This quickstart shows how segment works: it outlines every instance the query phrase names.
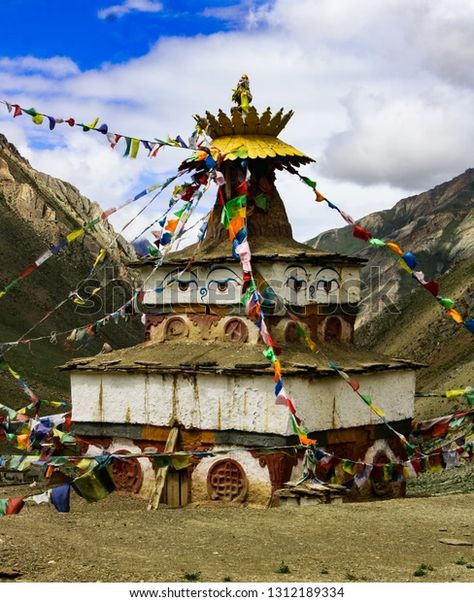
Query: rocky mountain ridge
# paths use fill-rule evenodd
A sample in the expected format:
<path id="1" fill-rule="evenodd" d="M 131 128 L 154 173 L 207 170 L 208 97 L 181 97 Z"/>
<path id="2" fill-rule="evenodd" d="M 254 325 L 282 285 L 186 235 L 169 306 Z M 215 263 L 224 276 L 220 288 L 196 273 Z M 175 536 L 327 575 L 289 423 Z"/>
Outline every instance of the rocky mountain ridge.
<path id="1" fill-rule="evenodd" d="M 376 249 L 353 237 L 351 226 L 323 232 L 308 243 L 316 248 L 360 256 L 367 259 L 368 263 L 362 271 L 363 302 L 356 332 L 356 341 L 362 346 L 394 356 L 405 357 L 426 363 L 427 367 L 418 373 L 417 389 L 440 391 L 474 385 L 474 337 L 464 328 L 457 325 L 445 315 L 436 300 L 400 267 L 392 254 L 385 249 Z M 439 281 L 441 294 L 454 300 L 456 307 L 464 317 L 474 317 L 474 169 L 469 169 L 462 174 L 426 192 L 401 200 L 391 209 L 373 213 L 356 222 L 373 233 L 375 237 L 396 242 L 405 251 L 411 251 L 417 257 L 417 269 L 422 270 L 426 278 Z M 444 409 L 434 405 L 434 415 L 443 413 Z M 449 414 L 452 404 L 444 407 Z"/>
<path id="2" fill-rule="evenodd" d="M 83 226 L 103 212 L 100 206 L 85 197 L 72 185 L 35 170 L 8 140 L 0 133 L 0 290 L 32 263 L 43 253 L 74 229 Z M 89 274 L 100 247 L 110 249 L 109 257 L 91 285 L 106 284 L 105 275 L 126 281 L 131 280 L 125 263 L 136 258 L 133 248 L 124 238 L 118 237 L 107 221 L 101 221 L 95 227 L 66 247 L 56 256 L 52 257 L 0 300 L 0 342 L 14 341 L 66 297 Z M 63 348 L 63 339 L 54 345 L 45 340 L 28 346 L 21 345 L 6 352 L 6 358 L 33 388 L 38 387 L 40 395 L 49 396 L 54 395 L 67 396 L 69 388 L 67 380 L 53 368 L 70 357 Z M 31 337 L 44 336 L 87 324 L 102 317 L 110 301 L 104 296 L 92 308 L 82 308 L 69 301 L 32 333 Z M 103 336 L 91 340 L 84 352 L 97 352 L 105 340 L 114 347 L 133 344 L 143 339 L 142 327 L 136 321 L 126 327 L 122 324 L 108 326 Z M 21 392 L 4 371 L 0 371 L 0 399 L 6 403 L 12 399 L 21 401 Z"/>
<path id="3" fill-rule="evenodd" d="M 450 271 L 456 263 L 474 256 L 474 169 L 469 169 L 461 175 L 426 192 L 400 200 L 392 209 L 372 213 L 356 222 L 373 233 L 375 237 L 396 242 L 404 250 L 416 254 L 419 269 L 424 272 L 427 280 L 436 279 Z M 364 306 L 359 318 L 359 325 L 379 314 L 384 308 L 393 304 L 418 285 L 400 269 L 393 257 L 386 249 L 376 249 L 365 244 L 352 236 L 352 228 L 348 226 L 327 231 L 308 241 L 315 248 L 359 256 L 369 260 L 362 273 Z"/>

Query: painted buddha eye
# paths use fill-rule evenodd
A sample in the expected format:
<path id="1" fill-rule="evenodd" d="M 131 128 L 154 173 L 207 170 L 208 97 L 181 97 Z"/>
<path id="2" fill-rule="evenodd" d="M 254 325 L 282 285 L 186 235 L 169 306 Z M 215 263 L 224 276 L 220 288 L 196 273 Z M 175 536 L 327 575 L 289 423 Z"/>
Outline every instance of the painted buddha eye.
<path id="1" fill-rule="evenodd" d="M 232 278 L 228 278 L 223 280 L 219 280 L 215 279 L 210 281 L 208 286 L 209 290 L 213 290 L 220 293 L 224 293 L 228 291 L 231 286 L 236 286 L 239 284 L 238 280 Z"/>
<path id="2" fill-rule="evenodd" d="M 208 286 L 209 292 L 213 292 L 215 294 L 223 294 L 228 293 L 236 289 L 240 284 L 240 280 L 238 274 L 232 269 L 226 266 L 219 265 L 211 268 L 208 274 Z"/>
<path id="3" fill-rule="evenodd" d="M 337 291 L 340 287 L 340 276 L 336 270 L 332 268 L 323 268 L 318 271 L 310 288 L 310 295 L 312 299 L 316 298 L 323 299 L 328 295 Z"/>
<path id="4" fill-rule="evenodd" d="M 198 289 L 198 284 L 196 280 L 178 280 L 178 287 L 181 292 L 190 292 Z"/>
<path id="5" fill-rule="evenodd" d="M 339 287 L 339 283 L 336 279 L 326 280 L 321 279 L 317 281 L 317 285 L 316 286 L 317 290 L 323 290 L 327 293 L 330 293 L 336 291 Z"/>
<path id="6" fill-rule="evenodd" d="M 168 273 L 159 284 L 159 286 L 155 289 L 157 293 L 164 294 L 166 290 L 170 292 L 177 289 L 181 292 L 189 292 L 197 290 L 198 286 L 198 281 L 196 273 L 192 271 L 187 272 L 183 272 L 180 270 L 174 270 Z"/>
<path id="7" fill-rule="evenodd" d="M 303 279 L 299 279 L 294 276 L 289 276 L 286 282 L 286 285 L 297 293 L 300 291 L 302 291 L 306 290 L 307 286 L 307 282 Z"/>

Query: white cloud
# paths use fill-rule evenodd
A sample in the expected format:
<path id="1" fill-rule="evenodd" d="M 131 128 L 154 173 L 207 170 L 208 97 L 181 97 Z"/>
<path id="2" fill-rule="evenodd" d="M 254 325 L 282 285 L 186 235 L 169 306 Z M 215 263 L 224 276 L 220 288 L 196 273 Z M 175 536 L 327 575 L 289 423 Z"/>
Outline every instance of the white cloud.
<path id="1" fill-rule="evenodd" d="M 42 59 L 31 56 L 23 56 L 14 58 L 0 57 L 0 71 L 27 74 L 41 74 L 55 78 L 60 78 L 79 74 L 79 68 L 70 58 L 62 56 L 58 56 Z"/>
<path id="2" fill-rule="evenodd" d="M 260 7 L 258 27 L 189 38 L 162 38 L 145 55 L 117 65 L 108 64 L 83 73 L 70 74 L 51 83 L 50 74 L 18 72 L 0 64 L 1 93 L 6 99 L 60 116 L 90 121 L 99 114 L 112 131 L 145 138 L 187 135 L 193 130 L 192 114 L 229 107 L 232 88 L 243 71 L 250 75 L 255 105 L 261 110 L 267 106 L 293 108 L 296 112 L 281 137 L 318 160 L 318 164 L 301 170 L 320 182 L 323 193 L 357 217 L 392 205 L 403 196 L 422 191 L 467 169 L 474 155 L 474 129 L 471 118 L 474 91 L 471 80 L 472 66 L 468 50 L 474 39 L 474 5 L 452 1 L 453 11 L 442 10 L 441 5 L 424 0 L 387 0 L 383 3 L 346 0 L 279 0 Z M 9 135 L 33 165 L 74 183 L 79 189 L 108 208 L 171 172 L 187 153 L 181 150 L 167 149 L 152 161 L 142 152 L 135 161 L 122 159 L 120 151 L 110 151 L 104 138 L 92 132 L 85 134 L 60 125 L 50 134 L 45 126 L 38 128 L 26 117 L 19 117 Z M 298 240 L 308 238 L 326 228 L 341 225 L 335 213 L 314 204 L 310 192 L 293 177 L 280 176 L 280 185 Z M 51 147 L 38 150 L 38 136 Z M 5 115 L 0 117 L 0 128 L 9 119 Z M 465 41 L 459 48 L 452 40 Z"/>
<path id="3" fill-rule="evenodd" d="M 452 93 L 438 89 L 436 93 L 424 97 L 412 96 L 390 99 L 372 96 L 368 91 L 361 91 L 352 95 L 347 101 L 350 125 L 346 131 L 332 135 L 327 144 L 322 167 L 325 175 L 344 181 L 351 180 L 362 185 L 382 184 L 387 183 L 409 189 L 427 189 L 470 167 L 474 153 L 474 123 L 466 118 L 473 98 L 459 91 Z"/>
<path id="4" fill-rule="evenodd" d="M 202 11 L 201 16 L 215 18 L 221 20 L 237 28 L 243 28 L 252 29 L 258 27 L 266 20 L 267 14 L 270 9 L 272 3 L 268 2 L 263 4 L 257 0 L 241 0 L 238 3 L 226 6 L 217 6 L 207 7 Z"/>
<path id="5" fill-rule="evenodd" d="M 163 9 L 163 3 L 152 0 L 126 0 L 121 4 L 113 5 L 98 11 L 98 16 L 100 19 L 119 18 L 127 14 L 132 12 L 155 13 L 161 12 Z"/>
<path id="6" fill-rule="evenodd" d="M 474 88 L 474 70 L 472 65 L 474 53 L 474 12 L 471 6 L 467 6 L 465 0 L 452 0 L 448 3 L 432 3 L 425 19 L 420 22 L 420 27 L 416 34 L 416 43 L 422 58 L 426 65 L 441 77 L 458 85 Z"/>

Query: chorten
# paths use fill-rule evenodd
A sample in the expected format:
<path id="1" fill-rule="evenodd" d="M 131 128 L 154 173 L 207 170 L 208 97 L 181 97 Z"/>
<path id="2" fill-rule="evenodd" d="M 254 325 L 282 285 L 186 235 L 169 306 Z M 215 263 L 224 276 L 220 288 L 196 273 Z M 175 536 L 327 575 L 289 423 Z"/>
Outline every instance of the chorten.
<path id="1" fill-rule="evenodd" d="M 415 364 L 357 349 L 353 343 L 354 324 L 360 299 L 360 271 L 363 259 L 320 251 L 294 240 L 285 206 L 275 185 L 277 171 L 294 172 L 314 159 L 278 138 L 294 112 L 264 110 L 260 115 L 253 105 L 247 78 L 243 77 L 234 92 L 235 108 L 196 118 L 198 129 L 208 136 L 218 189 L 216 202 L 207 222 L 207 231 L 199 242 L 158 259 L 155 253 L 133 264 L 144 284 L 138 308 L 145 314 L 145 343 L 103 355 L 70 361 L 74 431 L 91 444 L 104 446 L 109 452 L 155 449 L 163 452 L 172 427 L 180 428 L 176 449 L 220 452 L 218 456 L 194 459 L 188 468 L 170 473 L 163 499 L 173 506 L 192 501 L 250 502 L 265 503 L 276 489 L 301 473 L 303 450 L 290 449 L 298 443 L 287 408 L 275 401 L 273 370 L 263 352 L 262 331 L 245 307 L 246 271 L 237 250 L 241 239 L 229 240 L 229 225 L 224 206 L 244 194 L 245 204 L 241 227 L 251 252 L 252 273 L 271 336 L 281 350 L 279 357 L 286 393 L 293 402 L 307 434 L 323 448 L 345 458 L 367 462 L 391 461 L 404 456 L 399 441 L 355 395 L 329 364 L 327 358 L 345 372 L 356 376 L 361 387 L 382 405 L 387 420 L 401 433 L 408 433 L 413 411 L 415 384 Z M 152 463 L 145 457 L 114 464 L 118 486 L 147 497 L 155 480 Z M 191 172 L 199 168 L 199 158 L 182 163 L 180 170 Z M 301 339 L 301 329 L 314 348 L 308 348 Z"/>

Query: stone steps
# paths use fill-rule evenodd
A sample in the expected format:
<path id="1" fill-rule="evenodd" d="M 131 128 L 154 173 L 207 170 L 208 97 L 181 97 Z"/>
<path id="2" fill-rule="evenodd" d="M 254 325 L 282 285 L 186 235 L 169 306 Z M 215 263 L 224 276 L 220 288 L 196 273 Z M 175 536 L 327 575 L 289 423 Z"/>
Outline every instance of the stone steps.
<path id="1" fill-rule="evenodd" d="M 274 496 L 275 502 L 277 499 L 280 507 L 286 507 L 309 506 L 319 504 L 338 504 L 343 503 L 344 498 L 347 493 L 347 489 L 339 485 L 318 483 L 309 480 L 300 484 L 286 483 L 284 488 L 279 490 L 275 491 Z"/>

